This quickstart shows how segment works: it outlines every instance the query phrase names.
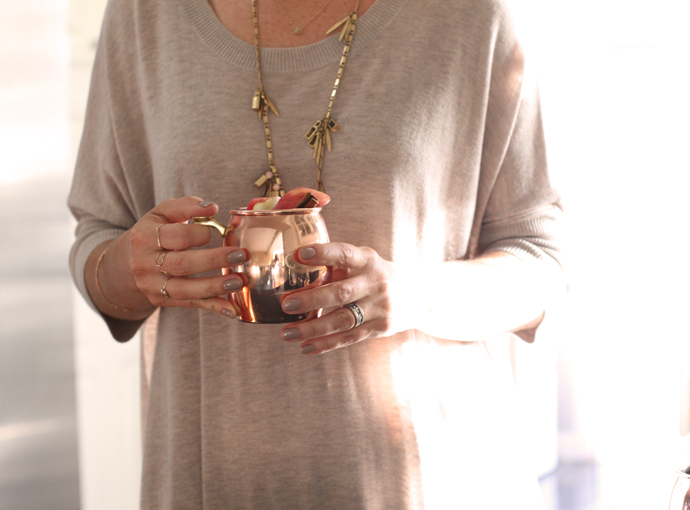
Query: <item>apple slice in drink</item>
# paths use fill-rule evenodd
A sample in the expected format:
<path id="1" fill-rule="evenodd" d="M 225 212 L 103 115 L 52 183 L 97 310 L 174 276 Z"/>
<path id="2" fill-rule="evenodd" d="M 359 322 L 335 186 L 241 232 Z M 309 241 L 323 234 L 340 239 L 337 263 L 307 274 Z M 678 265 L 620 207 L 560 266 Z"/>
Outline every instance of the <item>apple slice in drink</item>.
<path id="1" fill-rule="evenodd" d="M 247 207 L 247 210 L 269 210 L 273 209 L 280 199 L 280 197 L 259 197 L 251 200 Z"/>
<path id="2" fill-rule="evenodd" d="M 282 197 L 261 197 L 252 199 L 248 205 L 246 210 L 280 210 L 304 207 L 321 207 L 325 205 L 330 201 L 330 197 L 326 194 L 309 188 L 298 188 L 288 192 Z M 308 200 L 309 196 L 312 199 Z"/>
<path id="3" fill-rule="evenodd" d="M 315 198 L 316 203 L 308 206 L 309 207 L 321 207 L 330 202 L 330 196 L 322 192 L 307 188 L 297 188 L 290 191 L 283 196 L 275 206 L 273 210 L 290 209 L 300 207 L 306 207 L 300 203 L 310 194 Z"/>

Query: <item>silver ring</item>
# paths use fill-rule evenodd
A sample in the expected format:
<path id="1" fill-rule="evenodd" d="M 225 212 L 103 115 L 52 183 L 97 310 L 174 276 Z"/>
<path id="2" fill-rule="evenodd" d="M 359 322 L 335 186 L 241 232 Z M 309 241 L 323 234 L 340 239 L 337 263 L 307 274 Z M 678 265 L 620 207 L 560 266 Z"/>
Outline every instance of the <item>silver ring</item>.
<path id="1" fill-rule="evenodd" d="M 350 309 L 353 314 L 355 318 L 355 325 L 353 328 L 359 327 L 364 321 L 364 314 L 363 310 L 355 301 L 346 305 L 346 307 Z"/>

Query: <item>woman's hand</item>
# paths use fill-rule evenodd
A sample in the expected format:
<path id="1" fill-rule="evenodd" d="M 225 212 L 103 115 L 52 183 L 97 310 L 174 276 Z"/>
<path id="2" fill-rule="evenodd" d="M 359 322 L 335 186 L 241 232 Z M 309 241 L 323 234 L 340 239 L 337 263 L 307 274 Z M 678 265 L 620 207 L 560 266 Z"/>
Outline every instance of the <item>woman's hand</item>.
<path id="1" fill-rule="evenodd" d="M 211 231 L 207 226 L 186 224 L 193 216 L 212 216 L 218 212 L 217 204 L 203 202 L 197 196 L 164 201 L 142 217 L 131 229 L 108 246 L 99 268 L 97 263 L 96 287 L 106 302 L 104 308 L 97 303 L 104 313 L 121 318 L 132 318 L 125 312 L 151 310 L 152 306 L 202 308 L 236 318 L 237 312 L 230 302 L 221 296 L 240 290 L 246 283 L 242 274 L 236 274 L 189 278 L 189 276 L 209 271 L 240 265 L 251 257 L 247 250 L 229 246 L 199 250 L 191 249 L 205 245 L 211 240 Z"/>
<path id="2" fill-rule="evenodd" d="M 282 330 L 283 340 L 301 343 L 301 352 L 305 354 L 319 354 L 369 338 L 389 336 L 402 331 L 416 329 L 434 337 L 465 342 L 488 340 L 508 332 L 526 331 L 525 340 L 531 341 L 533 330 L 542 320 L 546 307 L 557 300 L 564 290 L 563 271 L 553 258 L 525 261 L 507 252 L 491 251 L 471 260 L 456 260 L 439 263 L 431 272 L 444 278 L 424 279 L 418 273 L 382 259 L 374 250 L 340 243 L 329 243 L 301 248 L 296 256 L 302 264 L 333 266 L 332 283 L 291 293 L 283 297 L 282 306 L 287 313 L 297 314 L 324 308 L 323 317 L 286 325 Z M 357 326 L 357 306 L 352 310 L 345 305 L 354 303 L 363 310 L 364 321 Z"/>
<path id="3" fill-rule="evenodd" d="M 325 313 L 321 317 L 285 326 L 282 330 L 283 339 L 290 342 L 300 341 L 302 354 L 319 354 L 367 339 L 388 336 L 413 327 L 411 321 L 414 305 L 401 299 L 401 293 L 394 290 L 400 287 L 394 264 L 382 259 L 375 250 L 367 247 L 359 248 L 345 243 L 326 243 L 301 248 L 296 255 L 300 262 L 309 265 L 333 266 L 332 282 L 325 285 L 294 292 L 283 297 L 282 308 L 287 313 L 298 314 L 323 308 Z M 363 322 L 357 325 L 357 307 L 363 312 Z M 355 303 L 352 309 L 345 305 Z"/>

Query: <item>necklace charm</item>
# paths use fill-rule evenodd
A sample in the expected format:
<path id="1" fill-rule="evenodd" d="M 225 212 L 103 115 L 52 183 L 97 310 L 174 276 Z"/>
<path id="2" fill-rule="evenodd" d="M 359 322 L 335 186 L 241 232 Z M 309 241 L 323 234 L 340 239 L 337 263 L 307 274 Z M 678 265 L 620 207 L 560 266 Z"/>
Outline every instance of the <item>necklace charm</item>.
<path id="1" fill-rule="evenodd" d="M 261 196 L 267 197 L 280 196 L 284 196 L 284 190 L 282 185 L 282 181 L 275 167 L 271 165 L 271 169 L 260 176 L 254 184 L 256 188 L 264 188 Z"/>
<path id="2" fill-rule="evenodd" d="M 252 98 L 252 102 L 251 104 L 252 110 L 257 111 L 257 112 L 261 110 L 261 104 L 262 100 L 261 95 L 258 89 L 257 90 Z"/>
<path id="3" fill-rule="evenodd" d="M 297 35 L 301 35 L 304 29 L 322 13 L 330 4 L 333 0 L 327 0 L 313 17 L 299 27 L 293 22 L 289 15 L 287 11 L 280 0 L 276 0 L 284 15 L 290 25 L 293 29 L 293 33 Z"/>
<path id="4" fill-rule="evenodd" d="M 323 159 L 324 149 L 327 146 L 329 153 L 331 150 L 332 144 L 330 131 L 335 132 L 339 130 L 339 126 L 335 120 L 331 118 L 325 118 L 316 122 L 305 135 L 308 140 L 308 145 L 314 149 L 313 159 L 315 159 L 317 166 L 320 166 Z"/>
<path id="5" fill-rule="evenodd" d="M 273 103 L 265 92 L 264 92 L 260 86 L 256 91 L 252 99 L 251 106 L 253 110 L 258 112 L 259 118 L 261 118 L 264 108 L 268 108 L 272 111 L 279 117 L 279 112 Z"/>
<path id="6" fill-rule="evenodd" d="M 325 192 L 321 176 L 322 174 L 324 151 L 326 147 L 330 153 L 332 146 L 331 132 L 335 132 L 339 130 L 339 126 L 335 120 L 327 116 L 323 119 L 316 122 L 305 135 L 308 141 L 308 145 L 313 148 L 313 158 L 318 169 L 317 182 L 317 190 Z"/>

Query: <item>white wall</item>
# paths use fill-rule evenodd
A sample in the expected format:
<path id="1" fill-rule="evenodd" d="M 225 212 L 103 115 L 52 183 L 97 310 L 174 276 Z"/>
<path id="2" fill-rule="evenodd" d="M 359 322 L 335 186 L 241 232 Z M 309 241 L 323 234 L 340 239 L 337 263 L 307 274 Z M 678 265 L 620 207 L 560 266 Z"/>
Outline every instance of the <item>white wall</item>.
<path id="1" fill-rule="evenodd" d="M 80 296 L 75 296 L 74 302 L 75 318 L 75 344 L 79 442 L 81 510 L 135 510 L 139 508 L 139 495 L 141 467 L 139 388 L 139 340 L 135 339 L 126 344 L 119 344 L 110 336 L 103 322 L 83 301 Z"/>
<path id="2" fill-rule="evenodd" d="M 550 161 L 559 178 L 568 213 L 569 235 L 569 263 L 572 286 L 561 341 L 559 365 L 560 448 L 563 461 L 594 460 L 603 463 L 601 489 L 605 508 L 620 509 L 666 508 L 674 470 L 679 456 L 681 387 L 687 388 L 688 317 L 690 273 L 684 255 L 689 252 L 687 194 L 690 172 L 687 150 L 690 133 L 687 87 L 688 29 L 683 25 L 689 17 L 690 3 L 682 0 L 551 2 L 537 0 L 542 16 L 533 19 L 548 41 L 541 49 L 541 83 L 550 144 Z"/>
<path id="3" fill-rule="evenodd" d="M 139 369 L 140 343 L 138 337 L 123 345 L 113 340 L 102 320 L 83 301 L 75 289 L 73 298 L 79 443 L 81 510 L 137 510 L 139 506 L 141 463 Z M 105 0 L 70 0 L 70 15 L 69 28 L 71 43 L 71 99 L 70 111 L 73 145 L 73 160 L 81 133 L 91 70 Z"/>

